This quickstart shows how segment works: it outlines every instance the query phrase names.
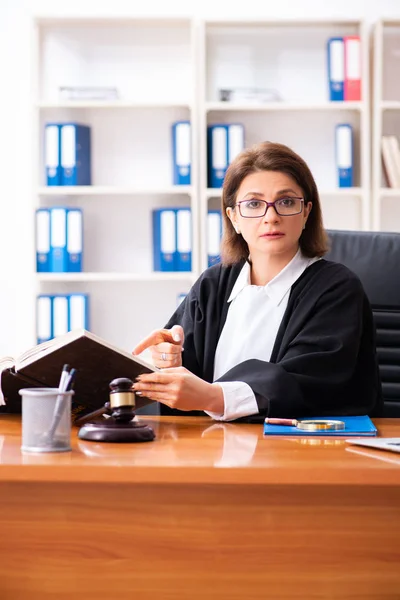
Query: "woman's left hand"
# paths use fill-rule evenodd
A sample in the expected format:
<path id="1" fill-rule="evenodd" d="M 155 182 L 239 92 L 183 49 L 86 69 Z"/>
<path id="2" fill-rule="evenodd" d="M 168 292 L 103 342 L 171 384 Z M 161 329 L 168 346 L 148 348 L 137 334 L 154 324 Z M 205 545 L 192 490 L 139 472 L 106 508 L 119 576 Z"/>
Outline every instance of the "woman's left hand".
<path id="1" fill-rule="evenodd" d="M 140 375 L 137 379 L 133 386 L 134 392 L 139 392 L 150 399 L 163 403 L 172 408 L 176 408 L 184 411 L 197 410 L 206 410 L 220 414 L 224 414 L 224 402 L 222 388 L 217 384 L 211 384 L 198 377 L 183 367 L 176 367 L 174 368 L 166 368 L 160 371 Z"/>

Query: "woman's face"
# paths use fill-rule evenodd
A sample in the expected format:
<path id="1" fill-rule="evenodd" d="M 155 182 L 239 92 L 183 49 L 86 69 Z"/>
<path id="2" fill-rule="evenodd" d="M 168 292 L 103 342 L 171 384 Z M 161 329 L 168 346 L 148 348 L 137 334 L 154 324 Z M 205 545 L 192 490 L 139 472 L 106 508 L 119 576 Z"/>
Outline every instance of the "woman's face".
<path id="1" fill-rule="evenodd" d="M 282 259 L 286 254 L 289 259 L 298 251 L 299 240 L 312 207 L 311 201 L 305 204 L 297 199 L 304 197 L 303 191 L 291 177 L 283 173 L 274 171 L 259 171 L 250 174 L 244 178 L 238 190 L 235 209 L 227 207 L 227 214 L 236 230 L 240 232 L 247 243 L 252 260 L 267 255 L 279 255 Z M 298 214 L 288 216 L 278 214 L 274 206 L 269 206 L 264 216 L 252 216 L 260 213 L 265 206 L 262 201 L 271 202 L 280 201 L 278 211 L 290 213 L 301 210 Z M 250 215 L 249 219 L 241 215 Z"/>

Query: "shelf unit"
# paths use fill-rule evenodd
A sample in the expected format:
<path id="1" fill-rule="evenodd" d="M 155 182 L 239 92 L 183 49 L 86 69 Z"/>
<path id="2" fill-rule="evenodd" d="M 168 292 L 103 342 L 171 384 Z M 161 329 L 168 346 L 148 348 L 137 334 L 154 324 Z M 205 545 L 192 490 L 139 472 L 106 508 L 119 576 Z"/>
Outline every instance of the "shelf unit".
<path id="1" fill-rule="evenodd" d="M 199 88 L 200 194 L 201 254 L 202 260 L 201 267 L 205 269 L 207 244 L 206 215 L 208 210 L 219 207 L 221 190 L 207 188 L 207 125 L 217 123 L 244 123 L 246 147 L 264 140 L 278 141 L 289 145 L 307 161 L 319 186 L 325 225 L 330 228 L 349 229 L 368 229 L 370 225 L 370 193 L 369 162 L 370 142 L 369 123 L 368 42 L 365 24 L 357 20 L 311 21 L 223 21 L 210 20 L 202 22 L 199 36 Z M 362 58 L 362 100 L 358 102 L 329 102 L 328 94 L 326 43 L 330 36 L 359 35 L 361 40 Z M 334 127 L 340 123 L 349 123 L 353 126 L 355 138 L 355 187 L 345 189 L 336 187 L 335 164 Z M 219 101 L 218 89 L 252 87 L 268 88 L 280 94 L 280 100 L 263 104 L 250 104 Z"/>
<path id="2" fill-rule="evenodd" d="M 33 106 L 35 125 L 35 170 L 37 177 L 32 208 L 58 206 L 82 207 L 84 216 L 84 273 L 34 273 L 35 294 L 84 292 L 90 295 L 90 330 L 128 351 L 153 329 L 163 326 L 177 306 L 179 294 L 187 292 L 199 272 L 197 227 L 193 227 L 192 273 L 153 273 L 151 209 L 172 206 L 191 206 L 194 224 L 198 218 L 197 151 L 196 40 L 195 23 L 189 18 L 154 19 L 111 19 L 105 18 L 41 19 L 34 22 L 35 56 L 35 90 Z M 45 187 L 43 137 L 45 122 L 70 122 L 90 124 L 92 137 L 92 185 L 75 187 Z M 174 186 L 172 176 L 172 122 L 183 119 L 191 121 L 192 175 L 191 186 Z M 59 86 L 116 86 L 120 99 L 111 101 L 59 101 Z"/>
<path id="3" fill-rule="evenodd" d="M 382 135 L 396 135 L 400 140 L 400 87 L 398 74 L 400 65 L 400 19 L 379 20 L 374 26 L 373 63 L 374 72 L 373 87 L 373 141 L 372 164 L 372 184 L 373 228 L 379 230 L 400 231 L 400 189 L 386 187 L 387 183 L 384 177 L 381 154 L 381 141 Z"/>
<path id="4" fill-rule="evenodd" d="M 60 205 L 82 207 L 84 212 L 84 273 L 36 274 L 32 258 L 31 280 L 35 282 L 33 294 L 84 292 L 90 294 L 92 331 L 129 351 L 138 340 L 166 322 L 176 306 L 178 294 L 187 292 L 195 279 L 207 265 L 207 209 L 220 207 L 221 190 L 207 188 L 207 125 L 219 122 L 243 122 L 246 146 L 267 139 L 287 143 L 308 162 L 319 186 L 326 227 L 346 229 L 368 229 L 370 225 L 368 42 L 364 23 L 358 20 L 294 21 L 216 21 L 185 18 L 168 19 L 42 18 L 34 22 L 35 56 L 35 90 L 33 102 L 36 181 L 32 201 L 32 231 L 35 208 Z M 92 131 L 92 187 L 45 187 L 43 156 L 43 133 L 45 122 L 73 121 L 90 124 Z M 168 206 L 191 206 L 193 222 L 192 273 L 154 273 L 152 269 L 151 209 Z M 360 34 L 362 51 L 362 102 L 328 102 L 326 42 L 330 36 Z M 171 123 L 181 119 L 190 119 L 192 130 L 192 182 L 190 186 L 172 186 Z M 345 122 L 353 124 L 355 138 L 355 188 L 336 188 L 334 136 L 334 125 Z M 218 97 L 219 87 L 267 87 L 279 90 L 283 100 L 258 105 L 221 102 Z M 117 87 L 120 93 L 119 101 L 59 101 L 58 88 L 67 85 L 101 85 Z M 32 297 L 32 323 L 35 318 Z"/>

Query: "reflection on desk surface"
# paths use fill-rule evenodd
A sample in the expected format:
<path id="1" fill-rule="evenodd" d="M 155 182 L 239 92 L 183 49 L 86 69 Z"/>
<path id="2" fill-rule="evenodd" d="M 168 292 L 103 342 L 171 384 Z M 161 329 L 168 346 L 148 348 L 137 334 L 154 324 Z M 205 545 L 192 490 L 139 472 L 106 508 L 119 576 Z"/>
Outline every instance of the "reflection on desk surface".
<path id="1" fill-rule="evenodd" d="M 38 479 L 55 478 L 60 480 L 137 481 L 155 481 L 176 482 L 181 481 L 230 483 L 238 479 L 244 483 L 269 483 L 284 485 L 291 483 L 369 485 L 380 483 L 400 485 L 397 463 L 372 460 L 348 451 L 344 438 L 272 437 L 263 436 L 263 424 L 229 423 L 216 422 L 208 417 L 140 417 L 140 421 L 148 423 L 155 431 L 156 439 L 151 442 L 132 444 L 113 444 L 84 441 L 77 438 L 78 428 L 72 428 L 72 451 L 64 453 L 28 454 L 21 453 L 21 417 L 10 415 L 0 415 L 0 480 L 24 478 Z M 392 419 L 375 420 L 381 436 L 400 436 L 400 420 Z M 23 472 L 18 471 L 17 466 L 23 468 Z"/>
<path id="2" fill-rule="evenodd" d="M 379 449 L 375 449 L 358 446 L 359 447 L 354 446 L 346 448 L 346 451 L 357 455 L 382 461 L 388 463 L 396 465 L 400 468 L 400 455 L 396 455 L 389 451 L 383 451 Z"/>
<path id="3" fill-rule="evenodd" d="M 78 462 L 81 454 L 95 464 L 100 459 L 102 464 L 114 465 L 151 466 L 194 466 L 239 467 L 250 463 L 253 457 L 258 443 L 262 438 L 262 426 L 214 422 L 209 418 L 196 418 L 189 423 L 183 418 L 159 418 L 153 419 L 148 417 L 139 419 L 149 424 L 157 435 L 154 442 L 115 444 L 85 441 L 77 438 L 78 428 L 73 428 L 72 437 L 72 452 L 59 454 L 51 453 L 23 453 L 20 449 L 20 433 L 14 416 L 13 423 L 0 422 L 0 431 L 4 423 L 6 434 L 0 436 L 0 464 L 33 464 L 40 465 L 53 464 L 64 465 Z"/>
<path id="4" fill-rule="evenodd" d="M 94 459 L 100 457 L 110 460 L 116 459 L 116 464 L 121 464 L 121 458 L 130 463 L 133 459 L 135 465 L 148 465 L 159 466 L 170 466 L 174 465 L 191 466 L 240 467 L 251 462 L 259 440 L 259 428 L 249 429 L 237 424 L 208 422 L 208 426 L 197 430 L 196 434 L 191 441 L 190 448 L 180 442 L 181 437 L 178 423 L 150 422 L 147 418 L 146 423 L 152 426 L 156 434 L 156 443 L 150 443 L 135 444 L 134 453 L 128 452 L 121 456 L 120 445 L 97 443 L 78 440 L 77 447 L 88 457 Z M 212 442 L 205 446 L 203 439 Z"/>

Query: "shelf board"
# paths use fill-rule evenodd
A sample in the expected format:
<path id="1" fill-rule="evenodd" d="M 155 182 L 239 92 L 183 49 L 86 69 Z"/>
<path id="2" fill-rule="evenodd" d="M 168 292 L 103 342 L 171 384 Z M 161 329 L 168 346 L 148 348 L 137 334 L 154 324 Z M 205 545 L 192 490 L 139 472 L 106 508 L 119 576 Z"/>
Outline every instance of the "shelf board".
<path id="1" fill-rule="evenodd" d="M 360 197 L 364 195 L 365 191 L 362 187 L 349 187 L 347 188 L 341 188 L 323 189 L 319 189 L 319 194 L 322 198 L 322 196 L 347 196 Z"/>
<path id="2" fill-rule="evenodd" d="M 38 195 L 43 196 L 134 196 L 179 195 L 184 194 L 189 196 L 192 192 L 192 186 L 181 186 L 171 186 L 166 188 L 144 189 L 131 187 L 105 186 L 43 186 L 38 188 Z"/>
<path id="3" fill-rule="evenodd" d="M 36 273 L 37 280 L 41 282 L 80 282 L 84 283 L 91 282 L 158 282 L 166 281 L 168 282 L 179 281 L 192 281 L 198 276 L 193 272 L 156 272 L 144 274 L 121 272 L 80 272 L 78 273 Z"/>
<path id="4" fill-rule="evenodd" d="M 381 110 L 400 110 L 400 101 L 382 101 L 380 104 Z"/>
<path id="5" fill-rule="evenodd" d="M 394 27 L 392 26 L 400 27 L 400 22 L 399 18 L 391 17 L 393 18 L 387 17 L 386 17 L 382 19 L 382 25 L 385 26 Z"/>
<path id="6" fill-rule="evenodd" d="M 111 15 L 99 16 L 83 15 L 70 17 L 58 16 L 39 16 L 35 17 L 35 23 L 40 26 L 47 27 L 63 26 L 68 27 L 102 27 L 106 26 L 115 27 L 128 27 L 133 25 L 140 26 L 151 26 L 164 29 L 173 26 L 181 26 L 188 27 L 192 24 L 190 17 L 182 16 L 165 16 L 157 18 L 150 16 L 110 16 Z"/>
<path id="7" fill-rule="evenodd" d="M 379 191 L 379 196 L 382 197 L 399 197 L 400 199 L 400 188 L 380 188 Z"/>
<path id="8" fill-rule="evenodd" d="M 310 103 L 288 102 L 277 102 L 256 103 L 216 102 L 206 102 L 205 105 L 206 112 L 217 111 L 232 111 L 255 112 L 278 111 L 317 111 L 321 110 L 325 111 L 344 110 L 353 110 L 360 111 L 363 106 L 363 102 L 328 102 Z"/>
<path id="9" fill-rule="evenodd" d="M 217 198 L 221 197 L 222 193 L 222 188 L 207 188 L 206 193 L 206 198 Z"/>
<path id="10" fill-rule="evenodd" d="M 190 110 L 192 106 L 188 103 L 174 102 L 146 102 L 108 101 L 83 100 L 81 101 L 46 102 L 40 102 L 35 105 L 39 110 L 56 109 L 186 109 Z"/>
<path id="11" fill-rule="evenodd" d="M 233 18 L 229 20 L 221 19 L 206 19 L 204 24 L 208 27 L 252 27 L 256 28 L 265 27 L 306 27 L 321 27 L 342 26 L 360 26 L 360 20 L 350 18 L 318 19 L 298 19 L 276 18 L 254 20 L 252 19 L 237 19 Z"/>
<path id="12" fill-rule="evenodd" d="M 320 196 L 352 196 L 361 197 L 364 193 L 364 189 L 359 187 L 354 187 L 350 188 L 341 188 L 323 189 L 319 189 Z M 222 188 L 208 188 L 206 191 L 206 199 L 215 198 L 220 198 L 222 193 Z"/>

